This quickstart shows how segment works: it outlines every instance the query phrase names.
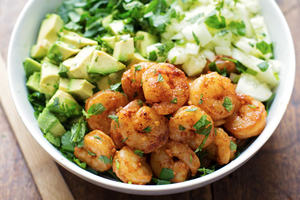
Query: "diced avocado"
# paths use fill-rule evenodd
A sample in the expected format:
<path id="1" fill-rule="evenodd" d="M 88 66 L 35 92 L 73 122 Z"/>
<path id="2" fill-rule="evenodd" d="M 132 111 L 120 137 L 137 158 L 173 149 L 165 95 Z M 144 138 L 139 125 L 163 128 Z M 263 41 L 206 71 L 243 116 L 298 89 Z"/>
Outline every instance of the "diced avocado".
<path id="1" fill-rule="evenodd" d="M 102 22 L 102 26 L 106 28 L 110 25 L 109 24 L 113 21 L 113 14 L 111 14 L 109 15 L 104 18 L 103 18 Z"/>
<path id="2" fill-rule="evenodd" d="M 134 57 L 134 42 L 133 38 L 130 38 L 125 41 L 120 41 L 115 43 L 115 49 L 114 47 L 113 57 L 120 61 L 124 61 L 123 62 L 130 60 Z"/>
<path id="3" fill-rule="evenodd" d="M 41 74 L 40 87 L 40 92 L 51 96 L 53 95 L 56 89 L 56 86 L 58 86 L 59 77 L 58 72 L 59 70 L 57 66 L 48 61 L 43 61 L 42 64 Z"/>
<path id="4" fill-rule="evenodd" d="M 74 58 L 71 65 L 70 69 L 70 73 L 76 78 L 89 79 L 88 68 L 92 61 L 93 54 L 96 48 L 96 46 L 91 46 L 93 47 L 87 47 L 80 51 Z"/>
<path id="5" fill-rule="evenodd" d="M 69 70 L 66 72 L 68 77 L 71 78 L 75 78 L 70 71 L 70 69 L 73 64 L 74 57 L 66 59 L 63 63 L 60 64 L 64 66 Z"/>
<path id="6" fill-rule="evenodd" d="M 116 72 L 121 70 L 125 68 L 126 66 L 108 54 L 102 51 L 95 50 L 93 56 L 92 61 L 89 67 L 88 72 L 91 73 L 96 73 L 104 75 Z"/>
<path id="7" fill-rule="evenodd" d="M 41 73 L 39 72 L 34 72 L 29 78 L 26 84 L 27 87 L 33 91 L 35 91 L 39 92 L 40 90 L 40 83 Z"/>
<path id="8" fill-rule="evenodd" d="M 47 16 L 46 14 L 46 19 L 43 20 L 39 33 L 37 41 L 38 45 L 43 39 L 47 39 L 52 45 L 58 38 L 58 33 L 63 26 L 64 25 L 63 21 L 59 15 L 55 14 L 48 14 Z"/>
<path id="9" fill-rule="evenodd" d="M 70 80 L 71 79 L 65 78 L 60 78 L 59 83 L 59 90 L 66 92 L 68 92 L 68 88 Z"/>
<path id="10" fill-rule="evenodd" d="M 24 69 L 25 69 L 26 77 L 32 76 L 31 75 L 35 72 L 40 72 L 41 70 L 41 65 L 40 63 L 36 61 L 31 58 L 27 57 L 23 63 Z"/>
<path id="11" fill-rule="evenodd" d="M 143 37 L 143 39 L 142 40 L 138 40 L 135 42 L 135 46 L 137 50 L 143 57 L 147 57 L 147 53 L 146 48 L 147 47 L 158 42 L 159 42 L 159 38 L 157 36 L 150 34 L 146 32 L 140 31 L 138 31 L 136 35 L 136 37 Z"/>
<path id="12" fill-rule="evenodd" d="M 114 73 L 110 74 L 111 75 L 104 76 L 98 81 L 97 82 L 97 87 L 100 89 L 98 90 L 103 90 L 110 89 L 110 86 L 120 82 L 123 74 L 124 70 Z"/>
<path id="13" fill-rule="evenodd" d="M 73 32 L 69 32 L 69 33 L 62 35 L 62 36 L 59 40 L 63 42 L 73 46 L 77 48 L 82 48 L 89 45 L 97 45 L 98 43 L 98 42 L 81 36 L 78 34 Z"/>
<path id="14" fill-rule="evenodd" d="M 102 42 L 103 40 L 110 48 L 114 49 L 115 48 L 115 44 L 118 40 L 119 42 L 120 36 L 113 36 L 111 37 L 106 37 L 102 38 Z"/>
<path id="15" fill-rule="evenodd" d="M 83 79 L 70 79 L 70 81 L 68 89 L 69 93 L 73 95 L 76 99 L 81 100 L 85 100 L 93 95 L 93 89 L 96 87 L 87 81 Z"/>
<path id="16" fill-rule="evenodd" d="M 81 114 L 82 113 L 82 109 L 81 107 L 73 97 L 73 96 L 61 90 L 58 90 L 52 97 L 46 106 L 50 111 L 58 114 L 62 116 L 70 117 L 73 116 L 77 116 Z"/>
<path id="17" fill-rule="evenodd" d="M 48 55 L 47 57 L 52 61 L 59 63 L 76 54 L 81 50 L 74 47 L 70 45 L 60 41 L 56 41 L 51 48 L 48 53 Z"/>
<path id="18" fill-rule="evenodd" d="M 110 28 L 112 34 L 115 35 L 120 35 L 120 31 L 121 33 L 124 29 L 124 24 L 123 20 L 114 20 L 114 21 L 110 23 L 108 27 Z"/>
<path id="19" fill-rule="evenodd" d="M 31 48 L 31 52 L 30 54 L 32 58 L 37 59 L 41 59 L 46 56 L 47 56 L 48 53 L 52 45 L 51 44 L 48 40 L 45 39 L 43 40 L 37 44 L 33 45 Z"/>
<path id="20" fill-rule="evenodd" d="M 142 56 L 140 56 L 142 55 L 138 53 L 134 53 L 134 57 L 132 59 L 130 63 L 127 67 L 127 68 L 132 66 L 133 65 L 137 64 L 141 62 L 145 62 L 148 60 L 146 59 Z"/>
<path id="21" fill-rule="evenodd" d="M 44 134 L 49 132 L 53 134 L 53 135 L 57 137 L 58 136 L 62 136 L 66 131 L 65 129 L 60 122 L 55 116 L 54 114 L 50 112 L 46 107 L 40 115 L 39 114 L 38 121 L 39 126 Z"/>

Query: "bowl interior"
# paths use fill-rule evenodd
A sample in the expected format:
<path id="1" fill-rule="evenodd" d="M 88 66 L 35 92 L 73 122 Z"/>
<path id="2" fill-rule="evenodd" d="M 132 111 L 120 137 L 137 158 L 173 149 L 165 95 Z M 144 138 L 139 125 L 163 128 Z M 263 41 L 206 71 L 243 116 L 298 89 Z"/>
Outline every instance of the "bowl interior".
<path id="1" fill-rule="evenodd" d="M 295 59 L 294 46 L 289 28 L 283 15 L 276 3 L 272 0 L 260 0 L 261 7 L 275 48 L 275 58 L 285 64 L 285 69 L 280 71 L 280 83 L 276 90 L 277 94 L 271 107 L 267 121 L 267 126 L 261 135 L 236 159 L 224 167 L 209 175 L 199 178 L 180 183 L 160 186 L 149 185 L 143 186 L 126 184 L 110 180 L 93 174 L 82 169 L 62 156 L 43 136 L 43 134 L 38 127 L 37 121 L 33 114 L 34 110 L 27 99 L 27 92 L 25 74 L 22 63 L 29 54 L 31 46 L 35 43 L 40 25 L 46 14 L 52 12 L 54 13 L 63 0 L 30 0 L 25 7 L 19 17 L 15 26 L 10 42 L 8 54 L 8 75 L 11 92 L 16 107 L 22 120 L 32 135 L 36 140 L 61 166 L 84 179 L 105 188 L 126 193 L 146 195 L 158 195 L 176 193 L 187 191 L 206 185 L 223 177 L 235 170 L 252 157 L 270 137 L 279 123 L 287 107 L 293 88 L 295 73 Z M 277 30 L 280 26 L 280 31 Z"/>

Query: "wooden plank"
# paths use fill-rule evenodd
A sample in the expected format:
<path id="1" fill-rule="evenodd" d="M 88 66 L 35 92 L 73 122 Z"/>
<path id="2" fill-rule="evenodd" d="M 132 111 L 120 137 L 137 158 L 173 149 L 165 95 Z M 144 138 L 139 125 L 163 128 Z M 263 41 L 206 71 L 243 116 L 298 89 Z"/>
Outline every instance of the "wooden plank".
<path id="1" fill-rule="evenodd" d="M 7 115 L 8 119 L 18 141 L 21 149 L 25 158 L 41 195 L 44 200 L 51 199 L 68 199 L 72 200 L 73 197 L 68 188 L 55 163 L 52 159 L 37 143 L 27 130 L 20 118 L 18 114 L 12 101 L 11 95 L 9 89 L 6 70 L 5 64 L 1 55 L 0 56 L 0 86 L 0 98 L 2 106 Z"/>

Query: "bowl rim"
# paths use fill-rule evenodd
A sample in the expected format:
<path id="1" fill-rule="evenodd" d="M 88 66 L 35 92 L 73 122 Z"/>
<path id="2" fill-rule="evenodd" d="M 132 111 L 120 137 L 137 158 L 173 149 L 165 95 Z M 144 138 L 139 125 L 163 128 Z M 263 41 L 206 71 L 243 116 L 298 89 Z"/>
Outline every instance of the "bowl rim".
<path id="1" fill-rule="evenodd" d="M 26 114 L 22 109 L 22 105 L 20 103 L 20 99 L 17 98 L 17 90 L 15 90 L 13 83 L 14 78 L 12 68 L 12 61 L 14 53 L 14 41 L 17 36 L 18 28 L 28 9 L 33 5 L 36 0 L 30 0 L 25 6 L 18 18 L 13 30 L 9 44 L 7 62 L 8 60 L 8 77 L 11 95 L 12 95 L 13 101 L 18 113 L 28 130 L 38 143 L 56 162 L 69 171 L 86 180 L 105 188 L 126 193 L 145 195 L 150 194 L 152 195 L 171 194 L 190 190 L 207 185 L 220 179 L 239 168 L 253 156 L 257 153 L 258 150 L 262 147 L 275 131 L 285 112 L 288 104 L 291 97 L 294 84 L 296 66 L 294 45 L 291 33 L 286 20 L 283 14 L 275 1 L 269 0 L 283 22 L 283 30 L 287 31 L 289 38 L 286 38 L 288 44 L 292 66 L 290 73 L 295 74 L 290 79 L 286 86 L 285 97 L 281 102 L 282 109 L 278 110 L 276 113 L 276 118 L 272 118 L 272 121 L 267 123 L 268 128 L 268 132 L 263 132 L 265 136 L 261 137 L 262 133 L 242 154 L 244 156 L 240 156 L 228 164 L 219 169 L 213 173 L 202 177 L 190 180 L 184 182 L 166 185 L 133 185 L 114 181 L 91 173 L 79 167 L 64 157 L 62 159 L 53 149 L 57 150 L 49 143 L 54 148 L 49 148 L 49 145 L 45 144 L 45 142 L 38 139 L 36 135 L 42 133 L 33 133 L 31 130 L 33 125 L 27 123 Z M 268 123 L 276 124 L 268 127 Z M 149 193 L 150 192 L 158 192 L 156 193 Z M 276 95 L 275 100 L 278 99 Z"/>

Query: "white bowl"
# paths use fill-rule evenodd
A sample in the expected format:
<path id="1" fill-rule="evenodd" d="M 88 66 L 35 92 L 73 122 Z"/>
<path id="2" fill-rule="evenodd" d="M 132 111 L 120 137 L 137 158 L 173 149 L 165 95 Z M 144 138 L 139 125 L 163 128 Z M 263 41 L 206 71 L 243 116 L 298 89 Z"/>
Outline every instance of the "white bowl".
<path id="1" fill-rule="evenodd" d="M 204 186 L 218 180 L 232 172 L 241 166 L 253 156 L 266 142 L 275 130 L 283 116 L 289 101 L 293 88 L 295 73 L 295 58 L 294 47 L 290 31 L 286 21 L 282 13 L 274 0 L 260 0 L 262 11 L 275 46 L 275 58 L 281 61 L 285 64 L 285 69 L 281 68 L 280 77 L 281 81 L 277 89 L 277 95 L 271 107 L 267 121 L 267 125 L 261 135 L 237 158 L 224 167 L 209 175 L 180 183 L 156 186 L 157 185 L 148 185 L 144 186 L 126 184 L 107 179 L 93 174 L 81 168 L 67 159 L 44 138 L 42 133 L 34 116 L 34 111 L 27 98 L 27 89 L 25 83 L 25 73 L 23 69 L 22 63 L 29 54 L 31 45 L 35 43 L 40 25 L 46 14 L 52 12 L 56 11 L 57 7 L 61 4 L 62 0 L 30 0 L 26 5 L 19 17 L 13 31 L 9 47 L 8 56 L 8 75 L 10 87 L 13 99 L 20 116 L 28 129 L 37 142 L 49 153 L 56 162 L 69 171 L 86 180 L 102 187 L 120 192 L 144 195 L 159 195 L 183 192 Z"/>

